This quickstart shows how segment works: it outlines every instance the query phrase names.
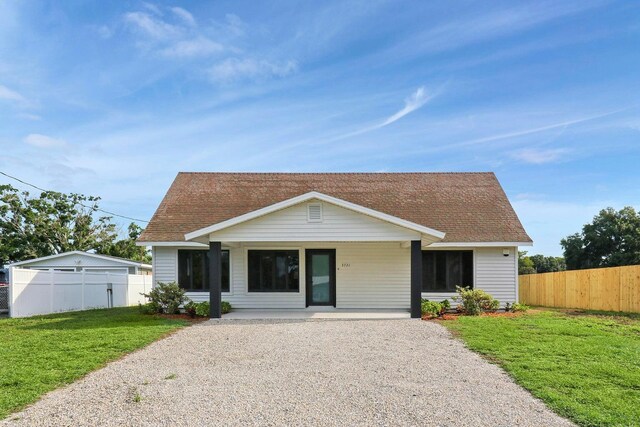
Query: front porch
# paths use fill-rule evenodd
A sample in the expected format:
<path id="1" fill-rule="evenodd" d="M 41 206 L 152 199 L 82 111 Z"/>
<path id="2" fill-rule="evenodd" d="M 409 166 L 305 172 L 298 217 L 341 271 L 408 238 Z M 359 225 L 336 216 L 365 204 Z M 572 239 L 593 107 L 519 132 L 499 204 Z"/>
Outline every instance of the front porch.
<path id="1" fill-rule="evenodd" d="M 222 300 L 230 302 L 237 314 L 225 315 L 225 318 L 368 318 L 391 318 L 420 317 L 420 308 L 422 269 L 421 241 L 401 242 L 251 242 L 234 243 L 213 241 L 209 243 L 208 287 L 213 293 L 187 293 L 190 298 L 210 301 L 212 318 L 221 318 L 220 305 Z"/>

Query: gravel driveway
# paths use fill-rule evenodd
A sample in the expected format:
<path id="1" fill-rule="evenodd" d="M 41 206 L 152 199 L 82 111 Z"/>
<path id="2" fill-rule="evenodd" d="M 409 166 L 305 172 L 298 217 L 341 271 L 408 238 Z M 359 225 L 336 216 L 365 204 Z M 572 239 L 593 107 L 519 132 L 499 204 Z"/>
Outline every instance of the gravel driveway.
<path id="1" fill-rule="evenodd" d="M 467 349 L 444 328 L 434 323 L 415 320 L 345 320 L 253 321 L 224 320 L 206 322 L 188 328 L 115 362 L 69 386 L 50 393 L 23 412 L 12 415 L 0 425 L 166 426 L 233 425 L 352 425 L 525 426 L 563 426 L 572 424 L 553 413 L 527 392 L 512 382 L 506 374 Z"/>

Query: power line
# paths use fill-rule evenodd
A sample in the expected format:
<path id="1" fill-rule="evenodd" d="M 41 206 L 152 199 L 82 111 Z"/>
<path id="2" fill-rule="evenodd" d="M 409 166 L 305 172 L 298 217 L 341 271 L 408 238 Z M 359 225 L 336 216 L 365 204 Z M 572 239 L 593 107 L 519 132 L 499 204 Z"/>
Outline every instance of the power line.
<path id="1" fill-rule="evenodd" d="M 148 223 L 150 221 L 138 219 L 118 214 L 99 208 L 85 205 L 81 203 L 77 203 L 86 208 L 90 209 L 94 209 L 112 216 L 118 217 L 138 222 Z M 33 184 L 27 182 L 14 176 L 12 176 L 4 172 L 0 171 L 0 174 L 17 181 L 23 184 L 34 188 L 41 191 L 46 192 L 60 193 L 61 192 L 52 191 L 44 189 Z"/>

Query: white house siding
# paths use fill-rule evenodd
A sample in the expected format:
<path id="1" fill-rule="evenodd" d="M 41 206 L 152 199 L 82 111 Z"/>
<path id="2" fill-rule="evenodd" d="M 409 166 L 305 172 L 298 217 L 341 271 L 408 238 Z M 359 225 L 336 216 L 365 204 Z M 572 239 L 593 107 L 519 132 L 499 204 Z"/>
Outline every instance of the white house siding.
<path id="1" fill-rule="evenodd" d="M 453 249 L 467 250 L 474 249 L 474 286 L 475 288 L 484 290 L 500 301 L 503 305 L 507 302 L 511 303 L 517 301 L 517 247 L 509 247 L 509 256 L 505 257 L 503 254 L 504 247 L 476 248 L 465 248 L 449 248 Z M 440 301 L 446 299 L 450 300 L 456 293 L 426 293 L 422 292 L 422 297 L 435 301 Z M 448 248 L 438 248 L 443 250 Z"/>
<path id="2" fill-rule="evenodd" d="M 231 292 L 222 294 L 222 299 L 229 302 L 236 308 L 304 308 L 306 304 L 305 265 L 305 249 L 316 249 L 327 248 L 336 249 L 336 308 L 383 308 L 408 309 L 410 305 L 410 249 L 401 247 L 400 242 L 357 242 L 349 243 L 313 242 L 281 243 L 242 243 L 237 246 L 223 249 L 230 249 Z M 286 249 L 296 249 L 300 250 L 300 291 L 296 293 L 248 293 L 247 288 L 247 279 L 246 258 L 248 249 Z M 163 247 L 154 247 L 154 281 L 168 282 L 177 280 L 177 252 L 179 248 Z M 186 293 L 193 301 L 206 301 L 210 298 L 208 292 Z"/>
<path id="3" fill-rule="evenodd" d="M 265 242 L 302 241 L 402 241 L 421 239 L 420 233 L 359 213 L 329 203 L 312 200 L 242 223 L 210 234 L 210 241 L 242 242 L 259 241 Z M 314 204 L 318 203 L 322 204 L 323 218 L 322 222 L 309 222 L 307 218 L 307 207 L 309 203 Z"/>
<path id="4" fill-rule="evenodd" d="M 177 256 L 178 247 L 152 247 L 152 257 L 153 279 L 154 284 L 160 282 L 172 282 L 178 280 L 177 269 L 178 269 L 177 265 L 178 261 Z"/>

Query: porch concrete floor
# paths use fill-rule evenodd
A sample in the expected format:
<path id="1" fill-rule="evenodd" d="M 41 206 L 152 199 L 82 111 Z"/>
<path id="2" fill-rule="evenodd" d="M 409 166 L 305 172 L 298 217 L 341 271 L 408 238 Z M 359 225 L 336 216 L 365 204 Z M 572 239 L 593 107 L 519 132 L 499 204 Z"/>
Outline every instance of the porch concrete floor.
<path id="1" fill-rule="evenodd" d="M 72 384 L 48 394 L 32 406 L 0 422 L 0 426 L 234 426 L 239 425 L 286 426 L 570 426 L 569 422 L 556 415 L 514 382 L 501 369 L 468 350 L 443 327 L 433 322 L 411 319 L 385 320 L 230 320 L 220 319 L 196 324 L 110 364 Z"/>
<path id="2" fill-rule="evenodd" d="M 369 310 L 341 309 L 329 308 L 327 309 L 314 307 L 309 309 L 285 309 L 261 310 L 253 309 L 235 310 L 222 316 L 224 320 L 241 320 L 278 319 L 341 319 L 345 320 L 352 319 L 376 319 L 380 320 L 385 319 L 406 319 L 410 318 L 410 312 L 401 310 Z"/>

